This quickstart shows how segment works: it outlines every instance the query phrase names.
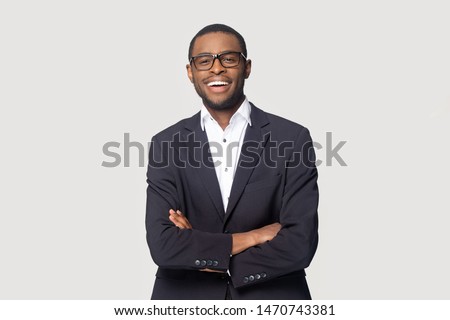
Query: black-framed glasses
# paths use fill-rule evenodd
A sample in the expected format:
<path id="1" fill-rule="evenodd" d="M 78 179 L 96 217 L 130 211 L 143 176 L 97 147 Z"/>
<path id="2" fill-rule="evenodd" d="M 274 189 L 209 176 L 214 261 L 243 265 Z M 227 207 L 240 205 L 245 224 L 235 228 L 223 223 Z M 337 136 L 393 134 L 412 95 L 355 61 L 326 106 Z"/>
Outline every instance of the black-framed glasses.
<path id="1" fill-rule="evenodd" d="M 240 64 L 241 56 L 245 59 L 243 60 L 247 59 L 243 53 L 239 52 L 232 52 L 230 51 L 217 54 L 202 54 L 192 57 L 189 62 L 194 64 L 197 70 L 202 71 L 206 71 L 211 69 L 214 64 L 216 58 L 218 59 L 224 68 L 231 68 L 236 67 Z"/>

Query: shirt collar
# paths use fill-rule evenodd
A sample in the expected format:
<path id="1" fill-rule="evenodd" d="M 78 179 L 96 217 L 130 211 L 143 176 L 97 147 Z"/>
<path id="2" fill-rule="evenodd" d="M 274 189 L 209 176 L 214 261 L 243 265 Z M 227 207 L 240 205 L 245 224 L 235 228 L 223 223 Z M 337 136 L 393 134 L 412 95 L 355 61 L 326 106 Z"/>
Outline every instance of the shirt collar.
<path id="1" fill-rule="evenodd" d="M 233 115 L 230 120 L 230 124 L 236 116 L 242 116 L 245 120 L 250 126 L 252 125 L 250 116 L 251 110 L 251 106 L 246 97 L 238 109 Z M 205 121 L 209 118 L 215 121 L 212 117 L 207 109 L 204 105 L 202 105 L 200 117 L 200 123 L 202 131 L 206 130 L 205 129 Z"/>

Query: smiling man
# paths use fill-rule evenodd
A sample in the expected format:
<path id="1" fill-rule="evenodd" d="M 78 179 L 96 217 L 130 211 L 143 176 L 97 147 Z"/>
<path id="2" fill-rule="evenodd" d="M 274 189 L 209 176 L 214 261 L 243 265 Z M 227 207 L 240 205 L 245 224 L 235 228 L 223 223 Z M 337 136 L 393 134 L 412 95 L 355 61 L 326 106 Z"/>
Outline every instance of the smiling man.
<path id="1" fill-rule="evenodd" d="M 187 73 L 203 103 L 200 111 L 192 117 L 182 120 L 153 137 L 149 158 L 146 220 L 147 240 L 153 260 L 159 266 L 151 299 L 311 299 L 304 272 L 312 260 L 318 244 L 317 219 L 318 193 L 314 151 L 309 133 L 305 127 L 261 110 L 248 101 L 244 93 L 245 80 L 250 76 L 252 64 L 248 58 L 245 41 L 239 33 L 226 25 L 214 24 L 201 29 L 190 42 Z"/>

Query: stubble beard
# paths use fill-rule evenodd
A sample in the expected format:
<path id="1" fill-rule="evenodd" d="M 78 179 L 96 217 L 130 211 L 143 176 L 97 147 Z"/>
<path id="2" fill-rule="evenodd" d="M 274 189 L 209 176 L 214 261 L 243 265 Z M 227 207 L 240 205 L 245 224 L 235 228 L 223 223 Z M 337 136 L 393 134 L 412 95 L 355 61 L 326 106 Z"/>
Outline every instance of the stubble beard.
<path id="1" fill-rule="evenodd" d="M 227 110 L 235 108 L 239 104 L 244 100 L 243 86 L 234 92 L 231 96 L 226 99 L 222 101 L 218 101 L 218 102 L 213 101 L 207 97 L 206 93 L 202 92 L 195 84 L 195 88 L 197 92 L 197 93 L 201 98 L 205 106 L 217 111 Z"/>

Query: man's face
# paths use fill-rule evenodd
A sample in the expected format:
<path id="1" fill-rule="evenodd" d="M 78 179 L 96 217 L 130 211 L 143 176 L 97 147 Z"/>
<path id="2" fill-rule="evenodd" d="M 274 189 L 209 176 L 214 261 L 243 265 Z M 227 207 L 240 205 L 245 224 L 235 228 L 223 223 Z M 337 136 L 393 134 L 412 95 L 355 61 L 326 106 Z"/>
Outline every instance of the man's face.
<path id="1" fill-rule="evenodd" d="M 189 79 L 193 84 L 198 94 L 202 99 L 205 106 L 215 110 L 223 110 L 237 108 L 242 102 L 244 98 L 243 88 L 245 80 L 249 77 L 251 69 L 251 60 L 245 61 L 242 56 L 238 66 L 230 68 L 223 67 L 218 59 L 215 59 L 214 63 L 211 69 L 206 71 L 201 71 L 197 70 L 193 63 L 186 65 Z M 192 52 L 192 56 L 206 53 L 213 54 L 217 54 L 229 51 L 242 52 L 238 39 L 233 34 L 219 32 L 205 34 L 196 39 Z"/>

